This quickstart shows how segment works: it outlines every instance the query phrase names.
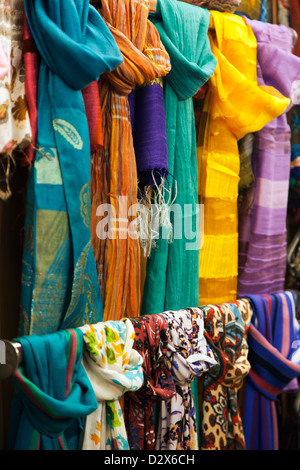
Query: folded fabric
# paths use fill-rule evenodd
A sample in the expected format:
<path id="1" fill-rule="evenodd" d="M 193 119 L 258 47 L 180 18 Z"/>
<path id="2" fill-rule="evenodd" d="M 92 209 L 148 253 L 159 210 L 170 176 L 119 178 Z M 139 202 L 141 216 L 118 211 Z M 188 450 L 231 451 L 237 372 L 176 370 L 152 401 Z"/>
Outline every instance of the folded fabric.
<path id="1" fill-rule="evenodd" d="M 199 450 L 197 431 L 195 405 L 191 387 L 191 382 L 196 378 L 202 375 L 212 366 L 216 364 L 214 356 L 208 345 L 204 335 L 204 323 L 202 310 L 198 308 L 190 308 L 185 310 L 181 310 L 174 312 L 169 311 L 161 314 L 166 321 L 168 330 L 169 338 L 167 355 L 171 363 L 171 371 L 176 387 L 176 394 L 167 401 L 161 401 L 156 441 L 155 446 L 156 450 Z"/>
<path id="2" fill-rule="evenodd" d="M 138 318 L 130 319 L 133 325 L 135 333 L 134 347 L 144 359 L 142 364 L 144 376 L 144 382 L 142 387 L 135 393 L 128 392 L 125 396 L 125 421 L 130 449 L 135 450 L 154 450 L 156 437 L 154 422 L 154 405 L 163 400 L 168 400 L 177 393 L 171 371 L 171 365 L 167 356 L 167 348 L 169 340 L 168 331 L 166 321 L 161 315 L 152 315 L 150 316 L 142 316 Z"/>
<path id="3" fill-rule="evenodd" d="M 92 156 L 92 184 L 91 188 L 92 202 L 92 245 L 97 265 L 98 277 L 104 305 L 103 320 L 119 320 L 124 317 L 135 317 L 140 313 L 141 291 L 140 247 L 137 220 L 138 184 L 137 167 L 132 134 L 128 96 L 135 87 L 151 83 L 157 78 L 165 76 L 171 70 L 169 57 L 160 40 L 157 30 L 148 19 L 149 6 L 147 0 L 102 0 L 98 10 L 109 27 L 116 41 L 124 59 L 122 65 L 112 72 L 107 73 L 100 79 L 99 86 L 103 127 L 105 129 L 103 150 Z"/>
<path id="4" fill-rule="evenodd" d="M 97 409 L 97 401 L 92 387 L 81 363 L 83 344 L 83 333 L 78 330 L 65 330 L 63 331 L 47 335 L 22 337 L 16 340 L 22 345 L 22 363 L 14 374 L 14 383 L 16 391 L 12 404 L 10 425 L 9 450 L 79 450 L 79 441 L 84 418 Z"/>
<path id="5" fill-rule="evenodd" d="M 207 340 L 215 356 L 217 364 L 211 367 L 204 376 L 203 387 L 203 392 L 201 440 L 201 450 L 240 450 L 245 449 L 245 440 L 240 412 L 238 403 L 237 390 L 243 385 L 243 381 L 250 371 L 250 364 L 248 358 L 247 332 L 250 325 L 252 313 L 249 301 L 246 298 L 235 302 L 221 305 L 210 305 L 201 307 L 204 314 L 204 324 Z"/>
<path id="6" fill-rule="evenodd" d="M 282 292 L 277 294 L 257 296 L 248 296 L 253 313 L 251 324 L 248 331 L 249 357 L 251 369 L 246 381 L 244 401 L 246 405 L 243 414 L 243 424 L 247 450 L 279 450 L 278 419 L 276 409 L 276 399 L 284 390 L 292 380 L 300 376 L 300 356 L 299 325 L 296 319 L 295 306 L 295 294 L 290 292 Z"/>
<path id="7" fill-rule="evenodd" d="M 9 69 L 3 78 L 0 78 L 0 189 L 0 198 L 7 199 L 11 194 L 10 182 L 13 170 L 16 164 L 15 157 L 15 150 L 17 149 L 23 152 L 31 141 L 32 136 L 27 102 L 25 95 L 23 58 L 23 21 L 24 9 L 23 0 L 5 0 L 0 3 L 0 40 L 2 47 L 9 62 Z"/>
<path id="8" fill-rule="evenodd" d="M 199 126 L 198 142 L 199 188 L 199 200 L 204 209 L 204 227 L 203 244 L 199 256 L 199 305 L 206 305 L 235 301 L 237 297 L 238 256 L 238 219 L 237 204 L 240 169 L 240 156 L 237 142 L 246 135 L 261 129 L 286 109 L 290 101 L 274 88 L 260 86 L 257 82 L 257 44 L 255 35 L 245 19 L 231 13 L 210 10 L 211 20 L 208 34 L 213 52 L 218 61 L 216 69 L 209 82 Z M 241 62 L 240 57 L 245 58 Z"/>
<path id="9" fill-rule="evenodd" d="M 267 124 L 255 135 L 252 163 L 255 183 L 243 196 L 244 200 L 239 205 L 239 257 L 238 296 L 266 294 L 284 290 L 287 252 L 287 236 L 286 222 L 290 173 L 291 153 L 291 130 L 287 120 L 286 109 L 278 116 Z M 293 85 L 300 74 L 300 58 L 292 54 L 293 44 L 293 34 L 291 29 L 283 25 L 275 25 L 246 19 L 257 39 L 257 69 L 258 83 L 262 88 L 274 87 L 284 96 L 290 100 Z"/>
<path id="10" fill-rule="evenodd" d="M 144 379 L 142 365 L 142 358 L 138 352 L 133 349 L 133 345 L 135 336 L 134 329 L 130 320 L 126 319 L 124 321 L 102 322 L 92 325 L 86 325 L 80 328 L 84 334 L 85 349 L 83 357 L 83 364 L 92 385 L 98 401 L 98 408 L 86 418 L 82 448 L 84 450 L 128 450 L 129 446 L 121 406 L 119 400 L 127 391 L 135 392 L 143 385 Z"/>
<path id="11" fill-rule="evenodd" d="M 25 222 L 25 244 L 23 258 L 21 329 L 24 334 L 43 334 L 66 328 L 101 321 L 103 309 L 94 256 L 91 245 L 90 210 L 90 190 L 91 182 L 89 129 L 81 90 L 97 80 L 101 74 L 118 66 L 123 60 L 117 45 L 104 21 L 87 0 L 71 1 L 54 0 L 49 3 L 42 0 L 25 0 L 24 5 L 30 29 L 41 58 L 39 77 L 37 150 L 28 185 L 27 202 L 27 214 Z"/>

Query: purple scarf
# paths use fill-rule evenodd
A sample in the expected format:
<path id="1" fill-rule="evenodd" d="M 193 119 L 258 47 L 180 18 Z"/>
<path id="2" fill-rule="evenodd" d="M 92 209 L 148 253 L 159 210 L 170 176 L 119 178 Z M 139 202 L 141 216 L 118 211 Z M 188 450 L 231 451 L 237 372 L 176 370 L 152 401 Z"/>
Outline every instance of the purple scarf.
<path id="1" fill-rule="evenodd" d="M 238 296 L 242 297 L 249 294 L 265 294 L 282 290 L 284 286 L 286 262 L 286 221 L 290 168 L 290 130 L 285 112 L 270 122 L 256 134 L 252 159 L 255 181 L 253 186 L 242 193 L 239 202 L 239 263 Z M 275 25 L 247 19 L 257 39 L 258 85 L 272 86 L 285 96 L 290 98 L 292 84 L 300 73 L 300 59 L 292 54 L 293 42 L 293 35 L 291 30 L 283 25 Z"/>

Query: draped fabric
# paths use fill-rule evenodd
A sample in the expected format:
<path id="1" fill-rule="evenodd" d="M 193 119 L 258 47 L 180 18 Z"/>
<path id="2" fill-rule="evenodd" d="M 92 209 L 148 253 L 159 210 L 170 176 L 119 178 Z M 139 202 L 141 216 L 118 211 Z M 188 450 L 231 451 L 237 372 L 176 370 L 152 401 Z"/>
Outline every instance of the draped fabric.
<path id="1" fill-rule="evenodd" d="M 30 29 L 41 57 L 41 62 L 39 74 L 37 151 L 28 186 L 22 280 L 21 334 L 43 334 L 66 328 L 99 321 L 102 317 L 102 302 L 97 280 L 96 267 L 91 245 L 90 220 L 90 149 L 89 132 L 81 90 L 99 78 L 103 72 L 113 69 L 122 62 L 122 57 L 108 28 L 95 9 L 85 0 L 75 2 L 55 0 L 51 2 L 25 0 L 24 5 Z"/>
<path id="2" fill-rule="evenodd" d="M 1 41 L 0 44 L 0 79 L 1 79 L 6 75 L 9 70 L 9 63 L 8 59 L 4 50 Z"/>
<path id="3" fill-rule="evenodd" d="M 97 408 L 97 401 L 92 387 L 81 363 L 83 342 L 83 333 L 78 330 L 66 330 L 47 335 L 23 337 L 16 340 L 22 345 L 22 363 L 14 373 L 14 382 L 16 393 L 13 399 L 11 414 L 9 444 L 9 450 L 78 450 L 80 434 L 84 418 Z"/>
<path id="4" fill-rule="evenodd" d="M 194 3 L 198 4 L 197 5 L 210 10 L 214 10 L 224 12 L 235 12 L 240 5 L 242 0 L 201 0 Z"/>
<path id="5" fill-rule="evenodd" d="M 167 356 L 167 350 L 169 338 L 166 320 L 160 315 L 153 315 L 130 319 L 133 325 L 135 333 L 134 349 L 142 356 L 143 362 L 142 364 L 144 376 L 144 382 L 142 387 L 134 393 L 128 392 L 125 396 L 125 421 L 130 449 L 135 450 L 154 450 L 156 437 L 154 422 L 154 413 L 153 409 L 154 405 L 161 401 L 168 400 L 175 395 L 176 389 L 171 371 L 171 365 Z"/>
<path id="6" fill-rule="evenodd" d="M 11 194 L 10 181 L 16 165 L 17 156 L 15 151 L 24 151 L 31 141 L 31 130 L 27 104 L 25 96 L 23 54 L 22 46 L 23 32 L 23 17 L 24 11 L 23 0 L 2 0 L 0 6 L 0 41 L 10 66 L 5 76 L 0 79 L 0 198 L 7 199 Z"/>
<path id="7" fill-rule="evenodd" d="M 266 294 L 284 289 L 287 250 L 286 229 L 286 221 L 290 172 L 291 146 L 291 134 L 287 119 L 286 112 L 282 112 L 280 116 L 268 123 L 259 131 L 255 137 L 252 159 L 255 182 L 253 186 L 243 194 L 242 198 L 239 202 L 239 260 L 238 297 L 250 294 Z M 289 99 L 293 83 L 300 74 L 300 59 L 292 54 L 293 36 L 292 31 L 284 25 L 265 24 L 258 21 L 247 20 L 253 31 L 257 40 L 258 83 L 262 86 L 272 86 Z"/>
<path id="8" fill-rule="evenodd" d="M 211 48 L 218 61 L 215 73 L 209 81 L 209 88 L 206 95 L 199 127 L 198 142 L 199 184 L 199 200 L 204 206 L 204 230 L 203 245 L 200 251 L 199 284 L 200 305 L 217 304 L 234 301 L 237 295 L 238 254 L 238 223 L 237 204 L 240 162 L 238 142 L 246 134 L 257 131 L 285 110 L 290 101 L 270 87 L 266 89 L 257 85 L 256 68 L 257 44 L 254 34 L 245 19 L 233 14 L 211 11 L 211 20 L 208 34 L 211 42 Z"/>
<path id="9" fill-rule="evenodd" d="M 139 239 L 136 225 L 137 205 L 137 167 L 133 143 L 128 95 L 135 87 L 150 83 L 157 78 L 165 76 L 170 70 L 169 57 L 160 41 L 157 29 L 148 21 L 148 2 L 144 0 L 102 0 L 100 11 L 116 41 L 124 59 L 124 63 L 113 72 L 107 73 L 100 79 L 99 86 L 104 134 L 104 150 L 93 155 L 92 166 L 92 243 L 97 265 L 98 277 L 104 304 L 103 320 L 118 320 L 123 317 L 133 317 L 140 313 L 141 280 Z"/>
<path id="10" fill-rule="evenodd" d="M 278 450 L 278 421 L 276 409 L 276 399 L 291 382 L 294 378 L 299 377 L 300 371 L 299 336 L 299 326 L 295 314 L 295 295 L 290 292 L 282 292 L 277 294 L 257 296 L 251 295 L 249 299 L 253 312 L 252 321 L 248 331 L 249 357 L 251 369 L 246 381 L 244 401 L 248 405 L 244 407 L 243 422 L 247 450 Z"/>
<path id="11" fill-rule="evenodd" d="M 248 358 L 247 332 L 250 325 L 252 313 L 248 299 L 242 299 L 232 303 L 227 303 L 220 305 L 210 305 L 201 307 L 204 315 L 204 324 L 207 340 L 214 354 L 217 364 L 211 367 L 204 376 L 203 389 L 203 413 L 201 435 L 201 450 L 240 450 L 245 449 L 245 440 L 243 430 L 243 426 L 238 403 L 237 390 L 243 385 L 243 381 L 249 372 L 250 366 Z"/>
<path id="12" fill-rule="evenodd" d="M 195 407 L 191 386 L 192 381 L 206 372 L 211 366 L 216 364 L 213 354 L 207 344 L 204 334 L 204 322 L 202 309 L 196 308 L 190 308 L 185 310 L 181 310 L 174 312 L 165 312 L 161 314 L 166 321 L 169 335 L 167 355 L 171 363 L 171 371 L 176 387 L 176 393 L 173 397 L 166 401 L 161 401 L 160 408 L 158 428 L 155 446 L 156 450 L 199 450 L 197 431 Z"/>
<path id="13" fill-rule="evenodd" d="M 133 349 L 133 345 L 135 336 L 134 329 L 129 319 L 122 321 L 113 321 L 101 322 L 95 325 L 86 325 L 80 328 L 84 334 L 85 349 L 83 357 L 83 364 L 98 400 L 98 408 L 86 418 L 82 448 L 84 450 L 128 450 L 129 448 L 122 410 L 119 400 L 126 392 L 138 390 L 143 384 L 144 379 L 142 365 L 142 358 L 138 352 Z"/>

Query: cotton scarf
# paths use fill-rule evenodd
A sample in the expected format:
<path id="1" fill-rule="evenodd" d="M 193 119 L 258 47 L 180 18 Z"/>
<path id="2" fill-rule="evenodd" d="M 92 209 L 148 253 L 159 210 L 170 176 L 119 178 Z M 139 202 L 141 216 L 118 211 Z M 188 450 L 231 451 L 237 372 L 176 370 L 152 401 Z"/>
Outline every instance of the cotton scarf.
<path id="1" fill-rule="evenodd" d="M 121 51 L 124 63 L 113 72 L 107 73 L 100 79 L 99 86 L 103 126 L 105 130 L 103 151 L 93 155 L 92 166 L 92 244 L 97 265 L 98 275 L 104 306 L 103 320 L 119 320 L 123 317 L 133 317 L 140 314 L 141 278 L 139 235 L 137 229 L 137 205 L 138 191 L 137 168 L 133 142 L 128 95 L 137 86 L 141 86 L 167 74 L 170 69 L 169 57 L 161 43 L 158 33 L 152 23 L 148 21 L 148 0 L 103 0 L 99 11 L 109 27 Z"/>
<path id="2" fill-rule="evenodd" d="M 169 339 L 166 321 L 161 315 L 151 315 L 131 319 L 135 333 L 134 349 L 142 356 L 143 360 L 142 364 L 144 376 L 144 382 L 142 387 L 135 393 L 128 392 L 125 396 L 125 420 L 129 443 L 131 450 L 154 450 L 156 437 L 154 421 L 154 413 L 153 406 L 162 400 L 168 400 L 175 395 L 176 390 L 173 378 L 171 372 L 171 365 L 167 356 L 167 348 Z"/>
<path id="3" fill-rule="evenodd" d="M 258 132 L 255 138 L 252 160 L 255 183 L 247 192 L 240 203 L 239 220 L 239 264 L 238 293 L 239 297 L 250 294 L 266 294 L 284 290 L 287 250 L 286 218 L 287 213 L 291 152 L 291 131 L 287 121 L 286 112 L 282 112 L 279 116 L 268 123 Z M 257 43 L 258 82 L 260 86 L 276 88 L 284 96 L 290 99 L 293 83 L 300 74 L 300 58 L 292 54 L 293 36 L 291 29 L 283 25 L 265 24 L 259 21 L 247 20 L 255 35 Z"/>
<path id="4" fill-rule="evenodd" d="M 276 399 L 290 382 L 300 375 L 299 344 L 299 326 L 295 316 L 295 295 L 290 292 L 282 292 L 277 294 L 257 296 L 248 296 L 253 312 L 252 321 L 248 332 L 249 358 L 251 369 L 246 381 L 245 395 L 244 399 L 246 404 L 243 414 L 243 423 L 247 450 L 279 450 L 278 421 L 276 409 Z"/>
<path id="5" fill-rule="evenodd" d="M 142 386 L 144 379 L 142 367 L 142 359 L 138 352 L 133 349 L 134 337 L 134 330 L 131 321 L 126 318 L 124 321 L 100 322 L 94 325 L 86 325 L 80 328 L 84 334 L 85 349 L 83 357 L 83 363 L 96 395 L 98 402 L 98 409 L 87 417 L 85 424 L 82 450 L 128 450 L 129 446 L 121 406 L 119 400 L 126 392 L 134 392 Z"/>
<path id="6" fill-rule="evenodd" d="M 238 141 L 248 133 L 257 131 L 284 111 L 289 103 L 288 99 L 281 95 L 275 89 L 259 87 L 256 79 L 257 45 L 253 31 L 243 18 L 231 13 L 210 11 L 211 20 L 208 34 L 213 52 L 217 59 L 218 63 L 214 74 L 208 83 L 209 87 L 206 96 L 200 121 L 198 140 L 199 184 L 199 200 L 204 206 L 204 228 L 203 245 L 200 251 L 199 288 L 200 305 L 217 304 L 234 301 L 237 296 L 238 250 L 238 221 L 237 204 L 240 163 Z M 239 57 L 245 58 L 242 62 Z"/>
<path id="7" fill-rule="evenodd" d="M 16 390 L 16 394 L 13 400 L 11 415 L 9 445 L 9 450 L 78 450 L 80 434 L 84 418 L 97 409 L 97 400 L 85 371 L 81 363 L 83 343 L 83 333 L 78 330 L 65 330 L 48 335 L 21 337 L 16 340 L 22 345 L 22 363 L 14 374 L 14 383 Z"/>
<path id="8" fill-rule="evenodd" d="M 201 450 L 245 450 L 245 440 L 240 412 L 238 404 L 237 390 L 243 385 L 243 381 L 249 372 L 250 368 L 248 357 L 247 332 L 250 324 L 252 313 L 248 300 L 242 299 L 235 302 L 221 305 L 212 305 L 201 307 L 204 314 L 204 326 L 208 341 L 215 356 L 217 364 L 210 368 L 204 376 L 202 413 Z"/>
<path id="9" fill-rule="evenodd" d="M 90 221 L 90 145 L 88 125 L 81 90 L 99 78 L 103 72 L 113 69 L 122 62 L 122 57 L 109 30 L 100 16 L 87 0 L 69 1 L 56 0 L 51 2 L 26 0 L 24 4 L 28 22 L 41 58 L 39 74 L 37 151 L 28 186 L 22 281 L 21 331 L 25 334 L 41 334 L 52 332 L 59 328 L 76 327 L 88 323 L 95 323 L 102 319 L 102 302 L 97 280 L 97 273 L 91 244 Z"/>
<path id="10" fill-rule="evenodd" d="M 0 79 L 0 191 L 0 198 L 7 199 L 11 194 L 10 181 L 15 168 L 17 159 L 16 150 L 23 152 L 31 141 L 31 130 L 27 104 L 25 96 L 22 41 L 23 37 L 23 17 L 24 11 L 23 0 L 2 0 L 0 6 L 0 41 L 10 66 L 5 76 Z"/>
<path id="11" fill-rule="evenodd" d="M 199 450 L 197 431 L 195 407 L 191 386 L 192 381 L 203 374 L 212 366 L 217 363 L 206 341 L 204 334 L 204 322 L 202 310 L 197 308 L 189 308 L 191 309 L 182 310 L 175 312 L 165 312 L 161 314 L 166 321 L 169 335 L 167 355 L 171 363 L 171 371 L 176 387 L 176 393 L 173 397 L 166 401 L 161 401 L 160 408 L 158 428 L 155 446 L 156 450 Z"/>

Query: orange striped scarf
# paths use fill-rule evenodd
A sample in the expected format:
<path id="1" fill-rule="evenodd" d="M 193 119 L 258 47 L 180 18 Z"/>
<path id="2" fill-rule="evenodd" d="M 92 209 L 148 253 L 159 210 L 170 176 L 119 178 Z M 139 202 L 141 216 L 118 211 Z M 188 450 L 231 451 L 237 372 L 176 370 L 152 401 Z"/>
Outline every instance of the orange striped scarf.
<path id="1" fill-rule="evenodd" d="M 165 76 L 170 70 L 170 59 L 160 40 L 156 27 L 148 20 L 148 0 L 102 0 L 99 12 L 109 27 L 122 53 L 124 62 L 115 70 L 100 77 L 99 87 L 104 135 L 103 150 L 92 155 L 92 185 L 91 189 L 92 199 L 92 243 L 97 265 L 99 282 L 102 293 L 104 308 L 103 321 L 118 320 L 123 317 L 132 317 L 140 315 L 141 289 L 140 247 L 135 222 L 136 216 L 130 217 L 127 210 L 137 202 L 137 170 L 131 128 L 128 95 L 135 87 L 147 84 L 158 78 Z M 109 204 L 112 210 L 109 227 L 110 231 L 106 238 L 101 228 L 107 230 L 105 226 L 107 213 L 104 213 L 102 204 Z M 123 205 L 119 200 L 123 196 Z"/>

